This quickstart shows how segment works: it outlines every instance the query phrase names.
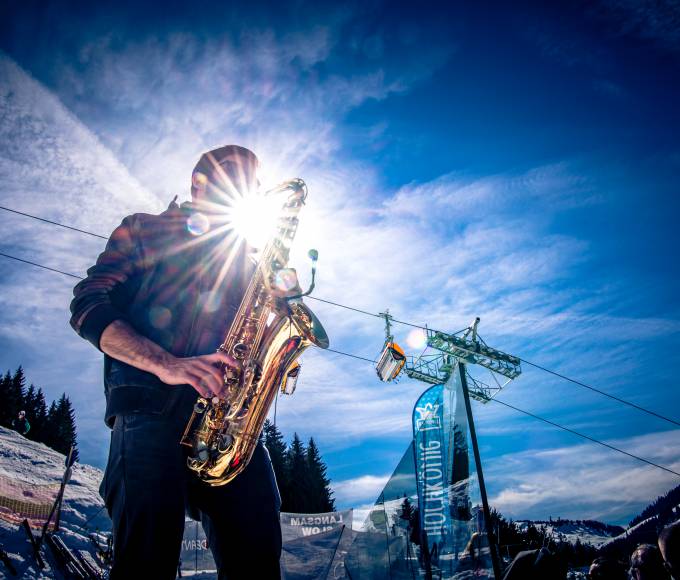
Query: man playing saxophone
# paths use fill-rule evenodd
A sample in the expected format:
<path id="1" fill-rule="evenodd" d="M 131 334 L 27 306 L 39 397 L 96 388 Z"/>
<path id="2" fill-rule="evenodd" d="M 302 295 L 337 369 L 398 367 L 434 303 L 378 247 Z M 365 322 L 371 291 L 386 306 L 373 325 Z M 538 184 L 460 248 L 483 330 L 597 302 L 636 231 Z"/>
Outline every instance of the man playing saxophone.
<path id="1" fill-rule="evenodd" d="M 174 202 L 160 215 L 136 214 L 127 217 L 112 234 L 105 249 L 84 280 L 74 288 L 71 324 L 77 333 L 103 352 L 106 402 L 106 422 L 112 431 L 108 462 L 100 491 L 113 522 L 114 558 L 111 578 L 174 578 L 177 571 L 186 510 L 200 517 L 219 570 L 219 578 L 278 578 L 281 537 L 279 522 L 280 499 L 268 454 L 260 443 L 245 471 L 226 486 L 211 486 L 201 481 L 186 466 L 187 449 L 179 444 L 198 395 L 208 399 L 225 396 L 222 366 L 237 368 L 237 361 L 218 349 L 235 315 L 255 267 L 246 243 L 236 235 L 225 216 L 237 198 L 257 188 L 257 157 L 247 149 L 232 144 L 202 155 L 192 174 L 192 201 L 179 206 Z"/>

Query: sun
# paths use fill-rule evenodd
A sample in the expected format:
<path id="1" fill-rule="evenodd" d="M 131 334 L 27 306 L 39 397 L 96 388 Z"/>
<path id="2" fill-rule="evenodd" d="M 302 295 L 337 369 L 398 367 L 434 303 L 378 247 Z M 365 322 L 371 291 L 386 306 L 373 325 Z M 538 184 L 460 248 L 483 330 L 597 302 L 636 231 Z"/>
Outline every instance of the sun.
<path id="1" fill-rule="evenodd" d="M 229 212 L 228 221 L 238 236 L 247 240 L 250 245 L 261 250 L 274 233 L 281 208 L 281 195 L 267 195 L 263 192 L 257 191 L 240 196 L 235 200 Z"/>

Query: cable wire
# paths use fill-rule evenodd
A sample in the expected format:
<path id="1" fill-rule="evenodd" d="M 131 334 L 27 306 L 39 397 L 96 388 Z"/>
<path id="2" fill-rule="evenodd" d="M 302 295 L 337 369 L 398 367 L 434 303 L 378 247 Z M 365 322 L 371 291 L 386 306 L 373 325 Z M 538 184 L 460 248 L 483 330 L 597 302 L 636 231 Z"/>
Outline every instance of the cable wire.
<path id="1" fill-rule="evenodd" d="M 329 300 L 316 297 L 311 295 L 307 297 L 307 298 L 335 306 L 370 316 L 380 318 L 384 318 L 377 314 L 371 312 L 348 306 L 337 303 Z"/>
<path id="2" fill-rule="evenodd" d="M 330 352 L 353 358 L 374 364 L 375 360 L 374 359 L 370 359 L 362 356 L 351 354 L 329 348 L 327 348 L 323 350 Z"/>
<path id="3" fill-rule="evenodd" d="M 661 465 L 633 454 L 597 439 L 569 428 L 550 420 L 519 408 L 493 397 L 492 401 L 504 405 L 514 410 L 551 425 L 552 426 L 570 433 L 625 455 L 631 458 L 636 459 L 649 465 L 653 466 L 680 477 L 680 473 Z M 351 354 L 336 350 L 332 350 L 334 353 L 373 363 L 373 361 L 367 358 Z"/>
<path id="4" fill-rule="evenodd" d="M 521 362 L 594 392 L 674 425 L 680 427 L 680 422 L 634 403 L 613 395 L 582 382 L 522 358 L 518 357 Z M 103 239 L 108 239 L 104 236 L 78 228 L 5 207 L 0 205 L 0 209 L 68 229 Z M 333 301 L 312 296 L 307 296 L 310 299 L 373 317 L 384 318 L 381 315 L 357 308 L 338 303 Z M 58 270 L 6 254 L 0 253 L 3 256 L 78 279 L 82 279 L 82 277 Z M 392 322 L 410 327 L 437 332 L 441 332 L 429 327 L 391 318 Z M 452 334 L 457 335 L 467 329 L 462 329 Z"/>
<path id="5" fill-rule="evenodd" d="M 331 305 L 373 317 L 384 319 L 384 315 L 374 313 L 364 310 L 342 304 L 310 295 L 307 298 Z M 425 325 L 420 325 L 396 319 L 390 316 L 390 321 L 399 324 L 428 331 L 429 330 L 435 332 L 440 332 Z M 467 329 L 467 327 L 451 334 L 459 334 Z"/>
<path id="6" fill-rule="evenodd" d="M 653 462 L 592 437 L 579 432 L 532 413 L 528 412 L 496 398 L 490 400 L 536 419 L 573 434 L 605 447 L 623 454 L 627 456 L 663 470 L 679 477 L 680 473 L 666 467 Z"/>
<path id="7" fill-rule="evenodd" d="M 680 473 L 633 454 L 625 451 L 594 438 L 534 414 L 511 405 L 496 398 L 491 400 L 524 414 L 563 430 L 620 453 L 680 477 Z M 83 279 L 82 277 L 26 260 L 7 254 L 0 252 L 0 256 L 2 256 L 54 272 L 78 279 Z M 324 350 L 373 364 L 375 360 L 364 357 L 329 348 Z M 664 417 L 658 416 L 673 423 L 675 422 Z"/>
<path id="8" fill-rule="evenodd" d="M 53 225 L 54 225 L 81 233 L 89 235 L 95 237 L 103 239 L 108 239 L 107 237 L 85 230 L 64 224 L 44 218 L 2 206 L 0 206 L 0 209 L 6 211 L 27 217 Z"/>
<path id="9" fill-rule="evenodd" d="M 54 272 L 59 273 L 63 275 L 82 280 L 83 277 L 60 270 L 56 269 L 34 262 L 23 259 L 15 256 L 0 252 L 0 256 L 1 256 L 21 262 L 47 270 Z"/>
<path id="10" fill-rule="evenodd" d="M 521 362 L 568 381 L 602 395 L 643 412 L 651 415 L 680 427 L 680 422 L 638 405 L 632 402 L 625 400 L 596 388 L 582 382 L 546 368 L 538 364 L 534 363 L 520 357 Z"/>

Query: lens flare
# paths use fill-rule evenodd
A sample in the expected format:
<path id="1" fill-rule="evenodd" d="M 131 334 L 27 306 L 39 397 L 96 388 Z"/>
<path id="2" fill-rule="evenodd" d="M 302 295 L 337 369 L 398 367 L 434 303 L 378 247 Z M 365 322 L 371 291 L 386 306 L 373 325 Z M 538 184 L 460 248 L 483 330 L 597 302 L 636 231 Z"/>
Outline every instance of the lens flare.
<path id="1" fill-rule="evenodd" d="M 161 306 L 157 306 L 150 309 L 149 314 L 149 319 L 152 325 L 157 329 L 163 329 L 167 328 L 170 324 L 172 320 L 172 314 L 169 309 Z"/>
<path id="2" fill-rule="evenodd" d="M 254 193 L 238 198 L 235 202 L 230 216 L 230 220 L 236 232 L 250 243 L 253 247 L 261 249 L 273 233 L 281 206 L 281 198 L 277 196 L 265 196 L 259 193 Z"/>
<path id="3" fill-rule="evenodd" d="M 282 268 L 276 273 L 274 283 L 277 289 L 286 292 L 294 289 L 298 284 L 298 279 L 295 270 L 291 268 Z"/>
<path id="4" fill-rule="evenodd" d="M 192 174 L 192 183 L 195 188 L 199 190 L 205 190 L 208 182 L 208 179 L 206 175 L 199 171 L 197 171 Z"/>
<path id="5" fill-rule="evenodd" d="M 200 301 L 205 311 L 212 313 L 216 312 L 219 308 L 220 304 L 220 297 L 218 293 L 214 291 L 202 292 L 200 296 Z"/>
<path id="6" fill-rule="evenodd" d="M 204 234 L 209 231 L 210 227 L 210 223 L 208 218 L 202 213 L 196 212 L 191 215 L 187 220 L 187 229 L 192 235 L 196 236 L 200 236 Z"/>
<path id="7" fill-rule="evenodd" d="M 406 341 L 409 346 L 414 349 L 423 349 L 427 344 L 427 339 L 425 331 L 421 329 L 412 329 L 407 336 Z"/>

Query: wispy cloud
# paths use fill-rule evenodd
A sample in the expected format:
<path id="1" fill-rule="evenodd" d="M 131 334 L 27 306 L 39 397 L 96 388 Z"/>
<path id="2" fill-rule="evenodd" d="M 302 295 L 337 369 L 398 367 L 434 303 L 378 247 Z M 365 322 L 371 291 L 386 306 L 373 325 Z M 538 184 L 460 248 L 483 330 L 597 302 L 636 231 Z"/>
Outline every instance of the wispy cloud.
<path id="1" fill-rule="evenodd" d="M 389 478 L 389 474 L 381 476 L 367 475 L 347 480 L 334 482 L 333 486 L 334 496 L 337 501 L 345 505 L 359 505 L 368 501 L 377 499 L 382 490 Z"/>
<path id="2" fill-rule="evenodd" d="M 112 35 L 92 40 L 81 48 L 78 62 L 64 60 L 53 72 L 52 93 L 5 56 L 1 57 L 0 176 L 5 204 L 106 234 L 123 215 L 136 211 L 158 211 L 177 191 L 187 195 L 190 171 L 201 152 L 227 141 L 241 143 L 257 151 L 270 181 L 300 175 L 311 188 L 292 261 L 303 277 L 308 275 L 304 254 L 312 246 L 321 252 L 316 295 L 378 313 L 389 306 L 394 316 L 445 330 L 464 328 L 474 316 L 482 316 L 482 334 L 491 344 L 512 353 L 538 355 L 541 361 L 584 379 L 611 380 L 621 394 L 639 394 L 634 378 L 654 356 L 653 340 L 678 336 L 680 322 L 672 317 L 636 315 L 617 306 L 635 302 L 631 291 L 613 277 L 589 275 L 595 251 L 588 239 L 553 225 L 566 215 L 575 220 L 611 200 L 591 178 L 587 161 L 565 161 L 488 175 L 453 173 L 387 190 L 372 162 L 342 152 L 338 128 L 345 114 L 364 103 L 408 91 L 434 72 L 454 49 L 448 46 L 406 61 L 396 71 L 380 64 L 381 38 L 351 43 L 360 66 L 347 75 L 328 65 L 347 47 L 332 22 L 280 35 L 266 30 L 206 42 L 194 35 L 176 33 L 117 45 Z M 76 337 L 67 325 L 71 281 L 17 266 L 3 281 L 1 337 L 5 365 L 24 363 L 30 376 L 56 397 L 64 389 L 73 395 L 81 431 L 81 455 L 101 464 L 107 436 L 100 423 L 103 407 L 100 354 Z M 387 440 L 397 447 L 409 436 L 411 407 L 423 385 L 407 380 L 397 384 L 381 384 L 369 364 L 311 349 L 305 357 L 300 387 L 294 398 L 278 401 L 278 424 L 288 434 L 313 435 L 325 451 L 357 444 L 366 460 L 382 460 L 372 443 Z M 104 244 L 6 215 L 8 225 L 0 234 L 3 246 L 52 266 L 82 274 Z M 381 320 L 310 301 L 329 331 L 332 347 L 373 358 L 384 340 Z M 543 484 L 550 489 L 555 461 L 544 460 L 533 478 L 527 469 L 506 489 L 528 512 L 541 505 Z M 553 381 L 525 374 L 512 402 L 562 412 L 565 404 Z M 370 501 L 387 468 L 376 468 L 377 472 L 357 478 L 336 477 L 336 496 L 346 502 Z M 501 410 L 484 410 L 483 419 L 505 418 Z M 662 368 L 652 368 L 652 379 L 671 374 Z M 507 425 L 511 435 L 522 431 L 522 423 Z M 408 329 L 396 327 L 397 339 L 403 342 Z M 533 497 L 522 485 L 533 485 Z M 377 128 L 389 135 L 389 125 Z"/>
<path id="3" fill-rule="evenodd" d="M 487 472 L 488 476 L 496 480 L 494 487 L 501 490 L 492 495 L 489 502 L 508 517 L 546 518 L 550 516 L 599 519 L 624 523 L 629 514 L 644 507 L 653 499 L 678 483 L 678 477 L 668 473 L 664 473 L 653 467 L 640 464 L 629 458 L 589 444 L 584 444 L 536 452 L 531 451 L 508 455 L 490 462 Z M 614 445 L 627 451 L 650 459 L 677 471 L 680 467 L 680 431 L 676 430 L 610 441 Z"/>
<path id="4" fill-rule="evenodd" d="M 335 42 L 327 27 L 318 27 L 278 38 L 265 30 L 244 36 L 237 47 L 228 40 L 204 42 L 194 36 L 172 35 L 168 40 L 154 39 L 113 51 L 110 37 L 101 38 L 83 47 L 76 68 L 64 62 L 57 69 L 59 98 L 4 54 L 0 59 L 2 73 L 0 134 L 4 136 L 0 156 L 0 176 L 3 180 L 3 204 L 106 235 L 124 215 L 137 211 L 160 211 L 180 184 L 188 184 L 191 168 L 202 151 L 228 140 L 252 146 L 262 158 L 272 180 L 303 174 L 312 187 L 315 182 L 342 187 L 344 197 L 349 168 L 327 163 L 336 145 L 331 133 L 334 119 L 349 107 L 402 90 L 429 71 L 427 65 L 402 71 L 406 76 L 394 76 L 377 68 L 355 77 L 332 76 L 324 83 L 301 84 L 301 77 L 327 57 Z M 31 379 L 45 387 L 50 398 L 67 389 L 74 401 L 81 430 L 81 456 L 102 464 L 106 433 L 101 427 L 103 404 L 100 355 L 73 334 L 67 323 L 71 281 L 15 264 L 4 263 L 11 274 L 3 279 L 2 305 L 5 312 L 0 329 L 4 366 L 24 365 Z M 35 223 L 19 216 L 5 215 L 6 224 L 0 237 L 4 249 L 25 258 L 82 275 L 103 247 L 103 242 Z M 89 122 L 87 126 L 62 103 L 62 98 Z M 322 159 L 325 164 L 323 171 L 304 171 L 305 163 L 317 167 Z M 107 115 L 98 115 L 97 107 L 106 99 Z"/>

